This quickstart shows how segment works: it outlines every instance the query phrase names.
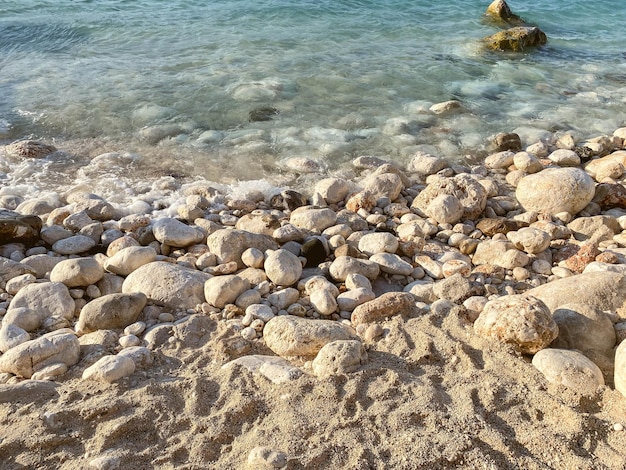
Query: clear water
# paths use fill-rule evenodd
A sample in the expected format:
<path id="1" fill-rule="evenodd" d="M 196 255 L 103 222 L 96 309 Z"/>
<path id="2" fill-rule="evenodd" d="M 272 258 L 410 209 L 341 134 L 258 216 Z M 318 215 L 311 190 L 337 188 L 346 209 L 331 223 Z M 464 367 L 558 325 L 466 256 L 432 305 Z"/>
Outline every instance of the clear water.
<path id="1" fill-rule="evenodd" d="M 510 0 L 512 10 L 545 31 L 550 42 L 543 48 L 521 54 L 498 54 L 481 51 L 478 40 L 498 30 L 482 17 L 489 1 L 465 0 L 297 0 L 213 0 L 3 0 L 0 4 L 0 139 L 5 142 L 28 136 L 53 141 L 71 154 L 39 162 L 0 162 L 0 184 L 66 185 L 79 175 L 96 180 L 109 171 L 120 179 L 146 180 L 155 175 L 200 176 L 219 181 L 288 177 L 283 163 L 292 156 L 316 159 L 325 171 L 341 171 L 354 156 L 373 155 L 404 162 L 419 147 L 452 159 L 467 154 L 480 154 L 489 136 L 501 131 L 518 131 L 530 145 L 546 131 L 571 131 L 582 138 L 610 132 L 626 124 L 626 11 L 613 0 Z M 425 112 L 431 104 L 452 99 L 460 100 L 468 112 L 439 117 Z M 278 112 L 270 122 L 249 122 L 249 112 L 262 107 L 274 107 Z M 133 158 L 112 158 L 89 165 L 92 158 L 106 151 L 133 152 Z"/>

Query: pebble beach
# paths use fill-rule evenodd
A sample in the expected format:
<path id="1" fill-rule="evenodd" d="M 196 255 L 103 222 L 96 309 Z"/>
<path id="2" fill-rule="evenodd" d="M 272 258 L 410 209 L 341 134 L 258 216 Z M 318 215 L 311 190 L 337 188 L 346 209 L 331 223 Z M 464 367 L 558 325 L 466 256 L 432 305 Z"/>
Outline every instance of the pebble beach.
<path id="1" fill-rule="evenodd" d="M 587 5 L 526 5 L 518 17 L 503 0 L 495 0 L 484 13 L 451 20 L 470 8 L 469 3 L 427 5 L 389 1 L 376 6 L 319 2 L 315 8 L 281 1 L 259 6 L 229 1 L 198 7 L 174 1 L 165 9 L 146 0 L 127 5 L 102 1 L 89 17 L 75 4 L 43 5 L 10 2 L 0 9 L 0 50 L 8 54 L 0 89 L 7 98 L 0 102 L 0 469 L 224 469 L 228 470 L 626 469 L 626 142 L 619 37 L 608 38 L 595 24 L 567 26 Z M 413 35 L 421 36 L 427 54 L 416 54 Z M 594 21 L 609 15 L 599 3 Z M 447 31 L 453 24 L 472 39 Z M 210 42 L 204 35 L 205 23 L 214 29 Z M 36 22 L 48 11 L 50 24 Z M 407 21 L 409 11 L 422 23 Z"/>
<path id="2" fill-rule="evenodd" d="M 80 188 L 27 200 L 5 188 L 2 196 L 0 374 L 1 448 L 4 468 L 390 468 L 619 468 L 625 464 L 626 352 L 619 344 L 626 335 L 626 195 L 624 184 L 626 127 L 580 143 L 569 133 L 548 142 L 521 143 L 517 135 L 500 133 L 491 145 L 498 146 L 481 164 L 459 165 L 429 154 L 416 154 L 406 167 L 368 156 L 353 160 L 357 180 L 323 176 L 308 192 L 287 188 L 225 192 L 201 181 L 180 184 L 171 179 L 166 198 L 125 207 Z M 11 159 L 41 158 L 57 148 L 25 139 L 0 150 Z M 152 190 L 164 191 L 162 179 Z"/>

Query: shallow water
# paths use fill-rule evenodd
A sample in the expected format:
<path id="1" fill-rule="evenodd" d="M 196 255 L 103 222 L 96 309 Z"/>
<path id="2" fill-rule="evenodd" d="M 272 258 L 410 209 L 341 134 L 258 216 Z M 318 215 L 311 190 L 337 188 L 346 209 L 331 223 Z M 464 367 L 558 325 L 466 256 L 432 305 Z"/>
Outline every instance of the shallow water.
<path id="1" fill-rule="evenodd" d="M 626 73 L 625 10 L 616 8 L 614 0 L 544 2 L 537 0 L 508 2 L 514 11 L 546 32 L 550 41 L 544 48 L 518 55 L 481 52 L 478 40 L 498 29 L 482 18 L 489 1 L 287 1 L 98 0 L 4 0 L 0 6 L 0 137 L 4 142 L 28 136 L 45 139 L 72 153 L 41 162 L 0 162 L 1 185 L 27 184 L 47 187 L 74 182 L 77 175 L 87 182 L 109 177 L 139 181 L 158 175 L 199 176 L 225 181 L 278 177 L 287 158 L 304 156 L 317 160 L 325 171 L 339 171 L 354 157 L 365 154 L 403 161 L 420 147 L 450 159 L 481 152 L 489 136 L 500 131 L 518 131 L 527 145 L 544 135 L 543 131 L 571 131 L 582 138 L 610 132 L 626 123 Z M 451 99 L 459 99 L 468 112 L 440 117 L 425 112 L 431 104 Z M 115 170 L 119 158 L 82 169 L 93 157 L 106 151 L 134 152 L 137 156 Z M 250 122 L 250 111 L 271 107 L 277 110 L 270 121 Z"/>

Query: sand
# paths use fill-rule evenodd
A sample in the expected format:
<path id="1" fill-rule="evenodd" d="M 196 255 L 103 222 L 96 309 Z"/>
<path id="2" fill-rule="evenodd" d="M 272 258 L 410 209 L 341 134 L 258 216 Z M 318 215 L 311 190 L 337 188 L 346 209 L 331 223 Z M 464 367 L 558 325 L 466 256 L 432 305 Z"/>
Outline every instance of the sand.
<path id="1" fill-rule="evenodd" d="M 358 372 L 321 379 L 312 375 L 308 364 L 294 363 L 310 373 L 292 381 L 278 385 L 241 367 L 222 369 L 222 365 L 232 358 L 223 351 L 230 334 L 223 323 L 205 317 L 203 334 L 189 334 L 156 349 L 152 365 L 112 385 L 79 379 L 83 369 L 95 360 L 88 354 L 55 384 L 46 381 L 39 392 L 23 394 L 0 404 L 0 452 L 2 469 L 130 468 L 135 469 L 230 469 L 263 468 L 246 462 L 253 448 L 263 446 L 288 454 L 287 469 L 613 469 L 626 468 L 626 431 L 613 429 L 616 424 L 626 424 L 625 398 L 610 387 L 602 387 L 595 396 L 583 396 L 549 383 L 530 363 L 529 358 L 515 354 L 509 347 L 476 336 L 470 323 L 455 309 L 446 314 L 429 313 L 411 318 L 397 316 L 383 323 L 384 337 L 366 344 L 369 360 Z M 259 340 L 251 353 L 272 354 Z M 7 389 L 6 385 L 0 387 L 0 403 Z"/>

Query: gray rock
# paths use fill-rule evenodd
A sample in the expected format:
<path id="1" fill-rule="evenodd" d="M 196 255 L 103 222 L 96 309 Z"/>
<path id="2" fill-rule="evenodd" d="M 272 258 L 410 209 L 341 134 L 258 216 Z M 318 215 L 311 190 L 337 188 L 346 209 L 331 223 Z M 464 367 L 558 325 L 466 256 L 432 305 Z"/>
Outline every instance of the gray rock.
<path id="1" fill-rule="evenodd" d="M 448 163 L 445 159 L 427 154 L 422 152 L 419 152 L 413 156 L 408 165 L 408 171 L 418 173 L 426 176 L 434 174 L 443 169 L 448 167 Z"/>
<path id="2" fill-rule="evenodd" d="M 613 324 L 608 315 L 601 310 L 588 305 L 580 304 L 564 304 L 552 312 L 553 318 L 559 328 L 559 334 L 550 346 L 559 349 L 575 349 L 586 355 L 588 351 L 592 356 L 595 350 L 607 355 L 611 354 L 616 342 L 616 336 Z"/>
<path id="3" fill-rule="evenodd" d="M 38 254 L 27 257 L 21 261 L 21 265 L 26 265 L 33 274 L 39 279 L 45 278 L 46 273 L 50 273 L 56 264 L 67 258 L 64 257 L 50 256 L 46 254 Z M 0 266 L 3 260 L 0 257 Z"/>
<path id="4" fill-rule="evenodd" d="M 532 363 L 546 378 L 549 382 L 565 386 L 579 393 L 587 395 L 593 395 L 598 391 L 598 387 L 604 386 L 605 382 L 601 371 L 596 364 L 579 352 L 562 349 L 544 349 L 537 352 L 533 358 Z"/>
<path id="5" fill-rule="evenodd" d="M 0 257 L 0 283 L 5 283 L 11 279 L 18 276 L 25 274 L 36 274 L 36 271 L 30 266 L 26 264 L 17 262 L 10 259 L 4 257 Z"/>
<path id="6" fill-rule="evenodd" d="M 264 337 L 266 345 L 275 353 L 280 356 L 315 356 L 323 346 L 333 341 L 339 340 L 356 339 L 352 330 L 343 324 L 329 320 L 312 320 L 289 315 L 273 317 L 264 327 Z"/>
<path id="7" fill-rule="evenodd" d="M 102 329 L 121 329 L 135 322 L 147 302 L 147 298 L 145 294 L 141 293 L 135 293 L 131 294 L 112 294 L 103 296 L 93 300 L 85 305 L 81 311 L 75 329 L 78 334 L 82 334 Z"/>
<path id="8" fill-rule="evenodd" d="M 156 261 L 156 262 L 146 264 L 134 271 L 122 282 L 122 293 L 132 293 L 141 292 L 156 304 L 172 308 L 180 308 L 189 309 L 205 302 L 204 289 L 204 283 L 212 276 L 196 270 L 183 267 L 179 265 L 165 262 Z"/>
<path id="9" fill-rule="evenodd" d="M 315 375 L 319 377 L 323 377 L 354 372 L 367 362 L 367 356 L 364 345 L 358 340 L 337 340 L 329 343 L 322 347 L 315 358 L 312 362 L 312 368 Z"/>
<path id="10" fill-rule="evenodd" d="M 56 264 L 50 273 L 50 281 L 63 283 L 69 288 L 82 286 L 86 286 L 97 283 L 104 276 L 104 271 L 101 265 L 93 258 L 74 258 L 65 260 Z"/>
<path id="11" fill-rule="evenodd" d="M 25 378 L 30 378 L 34 373 L 43 368 L 56 363 L 62 363 L 69 367 L 77 363 L 80 357 L 80 347 L 78 339 L 74 333 L 67 330 L 59 330 L 44 335 L 34 340 L 27 341 L 10 349 L 0 357 L 0 372 L 7 372 Z"/>
<path id="12" fill-rule="evenodd" d="M 30 335 L 25 330 L 14 324 L 3 322 L 0 328 L 0 353 L 4 353 L 10 349 L 31 339 Z"/>
<path id="13" fill-rule="evenodd" d="M 525 354 L 534 354 L 548 346 L 558 336 L 558 327 L 552 318 L 549 308 L 540 300 L 528 295 L 510 295 L 489 301 L 484 307 L 474 324 L 474 330 L 478 335 L 512 345 L 518 351 Z"/>
<path id="14" fill-rule="evenodd" d="M 61 239 L 53 244 L 52 249 L 56 252 L 63 255 L 79 254 L 87 251 L 94 247 L 97 243 L 91 238 L 84 235 L 75 235 L 68 238 Z"/>
<path id="15" fill-rule="evenodd" d="M 134 361 L 136 369 L 148 367 L 153 362 L 152 353 L 147 347 L 141 346 L 132 346 L 123 349 L 118 353 L 117 357 L 128 357 Z"/>

